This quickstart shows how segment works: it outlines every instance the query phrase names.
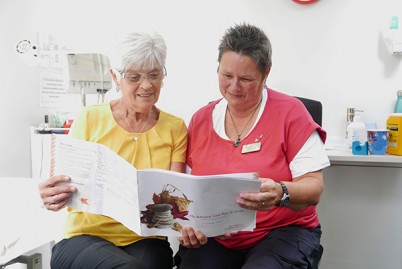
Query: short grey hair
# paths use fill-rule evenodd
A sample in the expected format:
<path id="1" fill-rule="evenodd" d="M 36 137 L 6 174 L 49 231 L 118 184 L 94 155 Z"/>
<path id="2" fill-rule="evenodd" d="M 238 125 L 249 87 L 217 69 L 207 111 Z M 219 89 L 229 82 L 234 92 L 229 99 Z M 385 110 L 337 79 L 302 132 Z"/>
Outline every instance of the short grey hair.
<path id="1" fill-rule="evenodd" d="M 151 34 L 134 32 L 127 35 L 123 41 L 117 46 L 115 54 L 116 59 L 115 68 L 122 72 L 134 69 L 162 69 L 165 67 L 165 63 L 167 51 L 167 47 L 163 38 L 160 34 L 156 33 Z"/>
<path id="2" fill-rule="evenodd" d="M 272 66 L 272 49 L 270 41 L 265 33 L 259 28 L 255 26 L 244 23 L 242 24 L 236 25 L 227 29 L 223 37 L 219 46 L 219 51 L 218 62 L 220 62 L 222 57 L 225 52 L 232 51 L 239 54 L 251 57 L 254 61 L 263 76 L 265 76 L 265 72 Z"/>

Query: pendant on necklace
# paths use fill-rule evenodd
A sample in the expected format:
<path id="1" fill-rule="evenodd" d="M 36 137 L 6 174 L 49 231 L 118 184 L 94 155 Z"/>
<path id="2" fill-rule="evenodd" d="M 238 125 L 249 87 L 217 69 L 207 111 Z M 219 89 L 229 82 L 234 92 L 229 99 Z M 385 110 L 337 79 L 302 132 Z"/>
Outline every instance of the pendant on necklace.
<path id="1" fill-rule="evenodd" d="M 138 136 L 134 136 L 133 140 L 136 141 L 138 140 Z"/>
<path id="2" fill-rule="evenodd" d="M 238 137 L 234 143 L 234 146 L 237 147 L 239 146 L 240 142 L 240 136 L 238 136 Z"/>

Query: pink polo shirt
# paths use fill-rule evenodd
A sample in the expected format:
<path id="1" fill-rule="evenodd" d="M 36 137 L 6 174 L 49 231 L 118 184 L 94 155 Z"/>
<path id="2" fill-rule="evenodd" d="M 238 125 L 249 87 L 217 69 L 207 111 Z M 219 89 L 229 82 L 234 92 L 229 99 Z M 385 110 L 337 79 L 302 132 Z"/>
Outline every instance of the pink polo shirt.
<path id="1" fill-rule="evenodd" d="M 327 134 L 315 123 L 302 103 L 293 97 L 268 89 L 268 100 L 264 110 L 259 120 L 250 133 L 243 139 L 238 147 L 233 147 L 233 141 L 223 139 L 213 130 L 212 114 L 213 108 L 220 100 L 211 103 L 197 111 L 192 118 L 189 127 L 189 135 L 187 155 L 187 162 L 191 169 L 191 173 L 195 175 L 208 175 L 229 173 L 258 172 L 262 178 L 271 178 L 276 181 L 292 181 L 292 176 L 289 168 L 289 164 L 313 132 L 317 131 L 324 142 Z M 273 229 L 284 226 L 295 225 L 307 228 L 312 228 L 318 225 L 319 221 L 315 206 L 310 206 L 300 211 L 293 211 L 284 207 L 275 207 L 269 211 L 258 211 L 256 227 L 253 232 L 240 232 L 229 240 L 216 240 L 226 247 L 234 249 L 243 249 L 253 246 Z M 254 143 L 259 137 L 261 142 L 261 151 L 241 154 L 242 146 Z"/>

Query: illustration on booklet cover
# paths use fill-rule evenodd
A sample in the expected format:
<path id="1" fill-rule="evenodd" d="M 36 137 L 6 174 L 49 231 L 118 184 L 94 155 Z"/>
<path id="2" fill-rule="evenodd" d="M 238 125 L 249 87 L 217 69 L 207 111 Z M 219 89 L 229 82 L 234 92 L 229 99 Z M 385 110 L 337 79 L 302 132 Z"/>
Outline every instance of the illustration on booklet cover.
<path id="1" fill-rule="evenodd" d="M 181 227 L 180 223 L 175 219 L 188 220 L 187 216 L 189 212 L 188 209 L 189 205 L 194 201 L 189 200 L 186 195 L 182 192 L 176 187 L 170 184 L 165 184 L 162 190 L 159 194 L 154 193 L 152 198 L 153 204 L 148 204 L 145 211 L 141 211 L 141 223 L 146 224 L 148 228 L 157 228 L 162 229 L 171 228 L 175 230 L 180 232 Z M 180 196 L 172 195 L 175 191 L 180 192 Z"/>

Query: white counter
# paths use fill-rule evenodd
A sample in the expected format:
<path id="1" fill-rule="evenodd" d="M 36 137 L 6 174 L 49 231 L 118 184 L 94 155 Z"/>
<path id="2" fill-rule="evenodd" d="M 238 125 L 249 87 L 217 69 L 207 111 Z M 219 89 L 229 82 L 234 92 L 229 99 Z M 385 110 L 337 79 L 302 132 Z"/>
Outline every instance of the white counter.
<path id="1" fill-rule="evenodd" d="M 349 151 L 342 149 L 327 149 L 327 151 L 331 165 L 354 166 L 359 166 L 382 167 L 391 167 L 402 168 L 402 156 L 390 155 L 354 155 Z"/>
<path id="2" fill-rule="evenodd" d="M 385 155 L 381 156 L 356 156 L 345 150 L 339 150 L 327 149 L 331 165 L 324 170 L 325 189 L 318 207 L 319 216 L 323 232 L 321 243 L 324 247 L 324 252 L 320 267 L 327 269 L 379 269 L 389 269 L 402 268 L 402 216 L 401 212 L 402 204 L 402 156 Z"/>

